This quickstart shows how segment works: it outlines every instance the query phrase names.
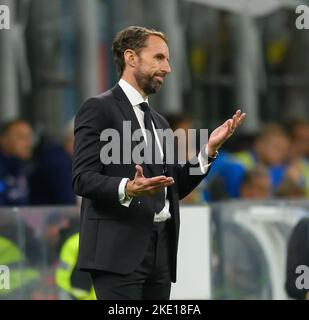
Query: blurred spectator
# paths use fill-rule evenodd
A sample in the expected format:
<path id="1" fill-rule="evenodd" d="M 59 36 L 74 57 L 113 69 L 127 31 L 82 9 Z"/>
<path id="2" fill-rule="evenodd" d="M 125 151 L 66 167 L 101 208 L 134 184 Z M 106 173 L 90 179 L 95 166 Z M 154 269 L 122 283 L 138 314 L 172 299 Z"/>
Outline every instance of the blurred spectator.
<path id="1" fill-rule="evenodd" d="M 57 261 L 59 253 L 59 243 L 61 242 L 62 234 L 65 231 L 70 228 L 70 222 L 69 218 L 63 215 L 57 211 L 51 211 L 44 221 L 43 238 L 42 242 L 47 249 L 47 253 L 46 257 L 49 264 L 51 264 Z"/>
<path id="2" fill-rule="evenodd" d="M 290 134 L 292 141 L 292 145 L 291 154 L 292 154 L 294 158 L 304 158 L 309 159 L 309 122 L 308 120 L 300 119 L 292 119 L 287 125 L 287 129 Z"/>
<path id="3" fill-rule="evenodd" d="M 254 143 L 252 150 L 244 151 L 239 152 L 234 154 L 236 158 L 245 168 L 250 169 L 259 164 L 269 167 L 272 181 L 272 186 L 275 187 L 279 184 L 282 178 L 283 174 L 283 169 L 288 160 L 289 155 L 290 141 L 288 134 L 284 130 L 279 124 L 273 123 L 269 123 L 264 126 L 261 131 L 258 135 Z"/>
<path id="4" fill-rule="evenodd" d="M 60 247 L 59 261 L 59 265 L 57 269 L 55 278 L 57 286 L 60 288 L 63 295 L 71 299 L 78 300 L 95 300 L 96 298 L 90 275 L 88 272 L 84 272 L 79 270 L 77 266 L 78 255 L 79 241 L 79 228 L 74 232 L 73 228 L 67 231 L 66 238 L 63 239 L 61 249 Z"/>
<path id="5" fill-rule="evenodd" d="M 25 160 L 31 159 L 32 153 L 32 128 L 26 121 L 19 119 L 8 121 L 3 125 L 0 131 L 0 206 L 18 206 L 27 205 L 29 201 L 29 188 L 27 180 L 27 176 L 24 164 Z"/>
<path id="6" fill-rule="evenodd" d="M 288 122 L 287 128 L 292 140 L 290 154 L 291 167 L 290 172 L 287 183 L 292 180 L 298 184 L 299 192 L 296 192 L 295 196 L 300 196 L 309 198 L 309 133 L 309 121 L 301 119 L 295 119 Z"/>
<path id="7" fill-rule="evenodd" d="M 265 167 L 259 166 L 246 172 L 245 177 L 244 175 L 243 183 L 240 190 L 240 194 L 241 198 L 246 199 L 268 199 L 271 195 L 271 183 L 268 171 Z"/>
<path id="8" fill-rule="evenodd" d="M 72 159 L 74 135 L 74 125 L 73 120 L 69 122 L 64 131 L 62 145 L 50 142 L 41 146 L 40 147 L 37 153 L 36 165 L 33 173 L 31 177 L 31 203 L 37 205 L 73 205 L 77 203 L 76 195 L 73 192 L 71 184 L 72 176 Z"/>
<path id="9" fill-rule="evenodd" d="M 267 169 L 271 184 L 271 189 L 270 196 L 278 188 L 283 180 L 287 166 L 289 158 L 290 139 L 288 135 L 279 124 L 271 123 L 265 125 L 255 140 L 251 150 L 246 150 L 238 152 L 232 154 L 222 151 L 213 166 L 208 177 L 209 181 L 205 195 L 205 198 L 211 200 L 219 200 L 225 198 L 240 198 L 241 188 L 247 171 L 252 170 L 258 166 L 263 166 Z"/>
<path id="10" fill-rule="evenodd" d="M 217 160 L 213 164 L 211 169 L 208 175 L 208 179 L 204 180 L 206 188 L 204 191 L 204 199 L 207 201 L 219 201 L 224 199 L 235 198 L 239 198 L 240 194 L 240 187 L 244 177 L 246 170 L 244 166 L 237 161 L 231 154 L 227 152 L 222 149 L 219 153 Z"/>
<path id="11" fill-rule="evenodd" d="M 275 193 L 276 197 L 288 199 L 289 198 L 306 198 L 306 183 L 305 178 L 303 174 L 303 168 L 301 162 L 297 161 L 293 161 L 287 168 L 285 174 L 281 183 L 277 189 Z"/>
<path id="12" fill-rule="evenodd" d="M 40 268 L 40 257 L 42 253 L 39 241 L 34 235 L 33 229 L 29 227 L 23 219 L 19 219 L 17 224 L 16 216 L 9 210 L 2 209 L 0 223 L 0 265 L 4 265 L 10 268 L 10 286 L 9 290 L 0 290 L 0 299 L 8 299 L 6 300 L 18 299 L 29 290 L 29 293 L 37 285 L 40 277 L 39 266 Z"/>

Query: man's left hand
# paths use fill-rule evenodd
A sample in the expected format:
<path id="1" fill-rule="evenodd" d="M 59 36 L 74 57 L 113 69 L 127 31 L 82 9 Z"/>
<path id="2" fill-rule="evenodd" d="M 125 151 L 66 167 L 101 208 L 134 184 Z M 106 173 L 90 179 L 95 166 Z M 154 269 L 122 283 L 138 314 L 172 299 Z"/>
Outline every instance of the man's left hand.
<path id="1" fill-rule="evenodd" d="M 246 114 L 241 112 L 241 110 L 238 110 L 231 119 L 228 119 L 225 123 L 214 130 L 211 134 L 209 138 L 208 145 L 208 155 L 211 157 L 215 155 L 217 150 L 221 147 L 226 140 L 231 137 L 234 132 L 242 123 L 245 119 L 246 118 Z"/>

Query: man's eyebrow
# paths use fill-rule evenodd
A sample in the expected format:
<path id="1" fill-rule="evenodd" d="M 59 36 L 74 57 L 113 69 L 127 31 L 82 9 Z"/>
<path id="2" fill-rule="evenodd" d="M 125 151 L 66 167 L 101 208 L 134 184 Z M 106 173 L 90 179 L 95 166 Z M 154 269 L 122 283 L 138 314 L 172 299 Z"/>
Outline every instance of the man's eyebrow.
<path id="1" fill-rule="evenodd" d="M 169 61 L 169 57 L 168 57 L 162 53 L 158 53 L 154 56 L 156 57 L 163 58 L 167 58 L 168 62 Z"/>

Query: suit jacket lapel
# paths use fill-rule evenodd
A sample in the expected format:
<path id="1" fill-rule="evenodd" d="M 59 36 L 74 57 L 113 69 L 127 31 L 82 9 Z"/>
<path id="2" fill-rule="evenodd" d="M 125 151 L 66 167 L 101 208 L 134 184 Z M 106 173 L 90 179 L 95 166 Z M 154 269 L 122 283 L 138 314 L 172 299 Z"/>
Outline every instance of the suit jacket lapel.
<path id="1" fill-rule="evenodd" d="M 138 120 L 131 104 L 127 97 L 119 85 L 117 84 L 112 90 L 113 93 L 115 98 L 116 98 L 117 104 L 125 120 L 130 121 L 131 121 L 131 137 L 132 137 L 135 130 L 141 129 Z M 145 173 L 145 169 L 152 172 L 152 175 L 155 175 L 155 173 L 151 165 L 150 165 L 143 163 L 142 166 Z M 139 142 L 137 141 L 131 141 L 132 151 L 131 149 L 132 152 L 135 147 L 138 147 Z"/>
<path id="2" fill-rule="evenodd" d="M 117 84 L 112 90 L 117 101 L 117 104 L 123 116 L 126 120 L 131 122 L 131 134 L 133 134 L 134 130 L 141 129 L 138 120 L 131 104 L 127 97 L 119 85 Z M 132 146 L 138 144 L 138 142 L 134 141 L 132 141 Z"/>

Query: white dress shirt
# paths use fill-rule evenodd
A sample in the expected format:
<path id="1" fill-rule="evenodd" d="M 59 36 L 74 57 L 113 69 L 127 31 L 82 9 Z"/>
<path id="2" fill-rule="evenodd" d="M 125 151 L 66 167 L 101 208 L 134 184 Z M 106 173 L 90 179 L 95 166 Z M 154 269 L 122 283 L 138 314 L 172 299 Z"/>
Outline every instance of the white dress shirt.
<path id="1" fill-rule="evenodd" d="M 142 96 L 136 89 L 123 79 L 122 78 L 119 82 L 119 86 L 121 87 L 131 104 L 135 113 L 142 131 L 144 138 L 147 144 L 147 137 L 145 133 L 144 116 L 144 112 L 140 109 L 140 104 L 144 102 L 148 102 L 148 96 L 145 100 Z M 167 188 L 165 188 L 165 205 L 160 213 L 156 213 L 154 217 L 154 221 L 157 222 L 164 221 L 171 218 L 171 215 L 169 211 L 170 204 L 168 199 L 166 197 L 167 192 Z M 120 183 L 118 188 L 119 196 L 119 200 L 122 205 L 129 207 L 132 199 L 126 199 L 125 194 L 125 188 L 128 178 L 123 178 Z M 198 158 L 201 170 L 205 175 L 210 165 L 207 160 L 204 159 L 200 153 L 198 156 Z M 156 131 L 153 122 L 152 124 L 155 134 L 155 138 L 158 145 L 161 156 L 163 159 L 163 151 Z M 206 148 L 206 154 L 208 154 L 207 147 Z"/>

